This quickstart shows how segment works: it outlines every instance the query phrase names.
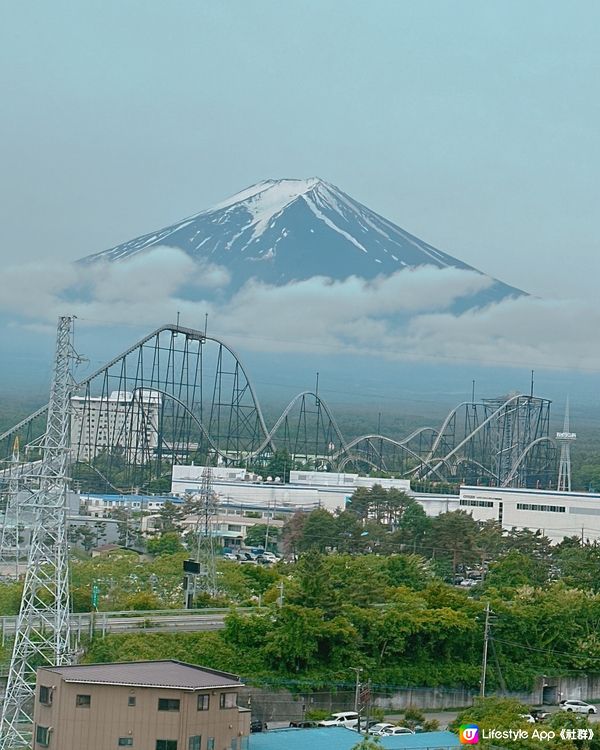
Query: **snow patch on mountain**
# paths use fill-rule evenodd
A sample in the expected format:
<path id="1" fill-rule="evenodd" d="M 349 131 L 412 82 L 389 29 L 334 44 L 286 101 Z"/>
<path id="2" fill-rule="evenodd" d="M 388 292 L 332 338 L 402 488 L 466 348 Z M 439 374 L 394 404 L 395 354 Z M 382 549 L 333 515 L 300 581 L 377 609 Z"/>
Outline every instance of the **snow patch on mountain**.
<path id="1" fill-rule="evenodd" d="M 85 264 L 107 261 L 122 262 L 153 247 L 166 244 L 178 248 L 200 264 L 210 264 L 227 269 L 230 278 L 229 293 L 234 294 L 252 279 L 271 285 L 282 286 L 316 277 L 343 280 L 353 276 L 367 280 L 390 276 L 398 271 L 430 266 L 437 268 L 455 268 L 487 276 L 476 269 L 419 239 L 352 198 L 338 188 L 316 177 L 305 179 L 264 180 L 239 192 L 211 208 L 170 226 L 136 238 L 110 249 L 81 260 Z M 491 278 L 489 283 L 470 300 L 465 300 L 463 305 L 478 307 L 509 297 L 518 297 L 524 292 Z"/>

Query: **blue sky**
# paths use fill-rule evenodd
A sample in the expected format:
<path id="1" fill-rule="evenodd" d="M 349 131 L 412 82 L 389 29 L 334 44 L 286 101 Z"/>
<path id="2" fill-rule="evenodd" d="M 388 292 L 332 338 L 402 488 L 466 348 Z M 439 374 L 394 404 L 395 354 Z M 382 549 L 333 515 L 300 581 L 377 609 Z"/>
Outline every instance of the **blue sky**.
<path id="1" fill-rule="evenodd" d="M 4 4 L 0 29 L 0 86 L 3 92 L 3 114 L 0 123 L 2 258 L 77 258 L 191 214 L 262 178 L 320 175 L 405 228 L 480 269 L 542 296 L 595 296 L 599 267 L 595 213 L 600 156 L 597 136 L 600 6 L 595 2 L 514 1 L 288 0 L 175 0 L 87 0 Z"/>

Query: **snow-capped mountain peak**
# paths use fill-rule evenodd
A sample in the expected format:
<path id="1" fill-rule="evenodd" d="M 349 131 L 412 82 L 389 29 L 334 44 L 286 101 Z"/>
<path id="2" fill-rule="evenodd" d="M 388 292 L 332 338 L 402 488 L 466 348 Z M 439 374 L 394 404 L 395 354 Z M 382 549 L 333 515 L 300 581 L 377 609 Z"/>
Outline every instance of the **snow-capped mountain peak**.
<path id="1" fill-rule="evenodd" d="M 209 211 L 217 210 L 229 207 L 235 204 L 249 201 L 259 204 L 266 200 L 271 203 L 277 200 L 288 202 L 307 192 L 318 184 L 324 182 L 319 177 L 304 179 L 282 179 L 278 180 L 268 179 L 255 184 L 235 194 L 212 207 Z"/>
<path id="2" fill-rule="evenodd" d="M 120 261 L 158 245 L 178 247 L 202 264 L 209 263 L 227 268 L 230 279 L 229 289 L 233 293 L 251 278 L 278 285 L 319 276 L 339 280 L 354 276 L 370 279 L 402 270 L 427 265 L 440 268 L 451 267 L 474 271 L 472 267 L 424 242 L 355 200 L 335 186 L 317 177 L 304 179 L 267 179 L 249 187 L 210 208 L 171 226 L 137 238 L 100 253 L 84 258 L 83 263 L 97 260 Z M 476 305 L 524 293 L 494 279 L 476 301 Z"/>

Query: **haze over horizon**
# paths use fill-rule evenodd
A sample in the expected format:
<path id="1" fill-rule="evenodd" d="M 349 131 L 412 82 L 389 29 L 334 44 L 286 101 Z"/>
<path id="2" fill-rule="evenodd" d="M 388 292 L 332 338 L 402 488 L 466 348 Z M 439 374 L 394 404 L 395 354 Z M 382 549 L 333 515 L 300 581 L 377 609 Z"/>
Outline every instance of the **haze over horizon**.
<path id="1" fill-rule="evenodd" d="M 534 296 L 459 316 L 438 309 L 402 333 L 382 327 L 367 288 L 295 287 L 297 305 L 306 312 L 305 337 L 292 319 L 272 314 L 286 302 L 270 289 L 261 294 L 261 323 L 250 321 L 241 298 L 235 321 L 222 310 L 210 310 L 213 331 L 254 352 L 280 353 L 287 338 L 318 364 L 320 354 L 357 353 L 337 334 L 313 336 L 319 321 L 310 317 L 316 294 L 327 294 L 330 307 L 339 311 L 338 329 L 357 308 L 365 310 L 362 343 L 372 357 L 385 357 L 394 349 L 399 360 L 452 367 L 459 360 L 471 367 L 534 369 L 562 372 L 563 382 L 600 374 L 600 357 L 591 345 L 600 322 L 596 288 L 600 267 L 594 214 L 600 153 L 594 127 L 600 106 L 594 94 L 600 59 L 597 42 L 600 7 L 589 1 L 568 8 L 556 2 L 448 3 L 347 2 L 341 15 L 338 1 L 189 3 L 168 7 L 156 2 L 108 2 L 75 7 L 61 0 L 49 7 L 39 4 L 10 6 L 0 33 L 0 76 L 8 112 L 0 122 L 0 145 L 4 178 L 0 186 L 4 230 L 0 253 L 4 276 L 0 342 L 7 360 L 39 368 L 50 350 L 55 304 L 72 281 L 70 262 L 199 212 L 263 178 L 321 176 L 405 230 L 487 274 Z M 171 255 L 167 269 L 159 251 L 146 262 L 106 277 L 89 279 L 99 305 L 87 308 L 80 327 L 113 325 L 120 314 L 123 343 L 149 328 L 181 313 L 183 323 L 202 320 L 205 307 L 185 308 L 178 290 L 190 267 Z M 132 279 L 144 279 L 147 305 L 131 297 Z M 431 278 L 415 275 L 413 294 L 431 289 Z M 91 356 L 97 334 L 89 327 L 86 346 Z M 357 318 L 349 317 L 348 328 L 358 330 Z M 119 292 L 125 305 L 114 305 Z"/>

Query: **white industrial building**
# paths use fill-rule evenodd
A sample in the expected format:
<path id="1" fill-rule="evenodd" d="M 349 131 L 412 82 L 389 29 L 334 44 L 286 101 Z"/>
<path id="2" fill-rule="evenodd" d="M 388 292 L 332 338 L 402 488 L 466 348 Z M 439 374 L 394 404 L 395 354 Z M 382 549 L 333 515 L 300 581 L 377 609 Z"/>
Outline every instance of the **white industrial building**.
<path id="1" fill-rule="evenodd" d="M 394 487 L 406 492 L 410 492 L 410 484 L 409 480 L 361 477 L 357 474 L 308 471 L 291 471 L 289 482 L 285 484 L 278 481 L 257 481 L 256 477 L 239 468 L 211 467 L 212 484 L 221 505 L 245 507 L 254 506 L 280 512 L 301 510 L 309 511 L 319 507 L 332 511 L 343 509 L 355 490 L 360 487 L 370 487 L 378 483 L 386 488 Z M 197 494 L 201 487 L 206 467 L 190 465 L 174 465 L 172 471 L 172 482 L 171 491 L 173 495 Z"/>
<path id="2" fill-rule="evenodd" d="M 504 529 L 519 528 L 527 528 L 541 531 L 554 542 L 560 542 L 564 537 L 576 536 L 585 541 L 593 542 L 600 539 L 600 494 L 514 488 L 476 487 L 461 487 L 457 507 L 472 514 L 475 519 L 483 521 L 491 519 L 499 521 Z"/>
<path id="3" fill-rule="evenodd" d="M 158 422 L 161 403 L 161 394 L 144 388 L 132 391 L 114 391 L 108 396 L 72 396 L 71 401 L 71 447 L 75 461 L 89 461 L 108 450 L 121 449 L 126 460 L 130 463 L 143 463 L 149 460 L 158 445 Z"/>

